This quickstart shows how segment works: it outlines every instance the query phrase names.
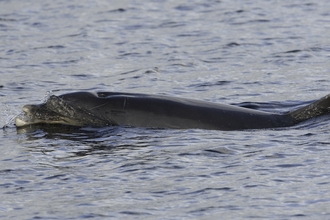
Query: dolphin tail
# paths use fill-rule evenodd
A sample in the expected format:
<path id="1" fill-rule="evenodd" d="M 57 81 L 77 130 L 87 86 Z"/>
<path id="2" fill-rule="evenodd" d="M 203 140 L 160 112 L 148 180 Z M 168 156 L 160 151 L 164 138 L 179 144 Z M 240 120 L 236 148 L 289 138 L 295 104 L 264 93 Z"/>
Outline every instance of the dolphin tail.
<path id="1" fill-rule="evenodd" d="M 299 123 L 315 117 L 324 115 L 330 113 L 330 94 L 306 106 L 290 112 L 287 114 L 289 115 L 294 119 L 295 123 Z"/>

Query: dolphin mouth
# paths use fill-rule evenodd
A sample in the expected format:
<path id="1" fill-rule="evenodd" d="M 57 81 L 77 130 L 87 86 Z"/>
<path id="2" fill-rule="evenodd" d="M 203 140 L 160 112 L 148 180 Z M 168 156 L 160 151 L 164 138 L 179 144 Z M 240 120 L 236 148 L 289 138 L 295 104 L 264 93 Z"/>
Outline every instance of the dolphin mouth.
<path id="1" fill-rule="evenodd" d="M 37 105 L 26 105 L 22 107 L 23 113 L 19 114 L 15 119 L 16 127 L 21 127 L 28 126 L 36 124 L 60 124 L 74 126 L 81 126 L 79 127 L 88 126 L 96 126 L 98 127 L 103 126 L 114 125 L 111 121 L 99 117 L 95 115 L 91 112 L 79 106 L 75 106 L 59 97 L 52 94 L 45 103 Z"/>

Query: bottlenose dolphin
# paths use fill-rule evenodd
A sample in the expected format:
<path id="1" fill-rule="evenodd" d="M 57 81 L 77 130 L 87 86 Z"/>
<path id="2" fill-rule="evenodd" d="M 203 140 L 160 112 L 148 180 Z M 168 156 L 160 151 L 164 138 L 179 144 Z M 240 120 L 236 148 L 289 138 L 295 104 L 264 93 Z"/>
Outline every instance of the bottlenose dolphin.
<path id="1" fill-rule="evenodd" d="M 76 126 L 85 126 L 98 127 L 119 125 L 139 127 L 161 128 L 184 129 L 193 129 L 232 130 L 277 128 L 292 126 L 309 119 L 330 113 L 330 94 L 304 107 L 283 114 L 265 112 L 247 108 L 229 105 L 219 104 L 191 99 L 154 95 L 110 92 L 76 92 L 57 96 L 51 95 L 45 103 L 37 105 L 26 105 L 22 108 L 24 113 L 15 118 L 16 127 L 21 127 L 36 124 L 60 124 Z"/>

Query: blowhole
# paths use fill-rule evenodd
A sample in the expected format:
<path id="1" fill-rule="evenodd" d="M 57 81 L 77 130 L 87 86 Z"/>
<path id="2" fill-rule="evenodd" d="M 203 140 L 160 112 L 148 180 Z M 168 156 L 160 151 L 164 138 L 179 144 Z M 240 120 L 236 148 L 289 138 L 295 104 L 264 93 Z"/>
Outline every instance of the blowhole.
<path id="1" fill-rule="evenodd" d="M 107 97 L 107 95 L 106 94 L 102 92 L 99 92 L 97 93 L 98 97 L 103 98 Z"/>

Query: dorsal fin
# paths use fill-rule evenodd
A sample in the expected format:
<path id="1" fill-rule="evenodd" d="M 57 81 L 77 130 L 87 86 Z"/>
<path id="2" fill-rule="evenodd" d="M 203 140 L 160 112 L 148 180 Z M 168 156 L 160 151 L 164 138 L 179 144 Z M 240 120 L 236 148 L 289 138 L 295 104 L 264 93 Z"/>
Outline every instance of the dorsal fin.
<path id="1" fill-rule="evenodd" d="M 330 113 L 330 94 L 306 106 L 293 111 L 289 113 L 288 114 L 298 123 L 302 122 L 315 117 L 324 115 Z"/>

